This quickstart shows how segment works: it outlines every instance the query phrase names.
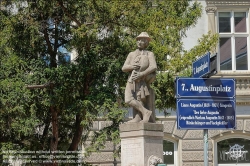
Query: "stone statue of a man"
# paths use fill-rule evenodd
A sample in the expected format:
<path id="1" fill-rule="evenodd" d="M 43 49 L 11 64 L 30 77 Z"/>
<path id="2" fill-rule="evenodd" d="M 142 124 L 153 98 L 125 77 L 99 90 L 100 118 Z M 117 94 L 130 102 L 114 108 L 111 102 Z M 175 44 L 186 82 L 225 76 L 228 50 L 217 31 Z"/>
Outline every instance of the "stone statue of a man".
<path id="1" fill-rule="evenodd" d="M 148 122 L 153 110 L 151 105 L 155 102 L 149 100 L 154 100 L 154 97 L 152 97 L 153 90 L 150 88 L 150 84 L 155 80 L 157 67 L 154 55 L 152 52 L 145 50 L 149 44 L 150 38 L 146 32 L 142 32 L 139 36 L 136 37 L 138 50 L 137 48 L 134 52 L 130 52 L 122 68 L 122 72 L 129 72 L 129 79 L 128 79 L 125 91 L 125 102 L 129 104 L 134 109 L 135 113 L 134 119 L 127 122 L 144 122 L 144 123 Z"/>

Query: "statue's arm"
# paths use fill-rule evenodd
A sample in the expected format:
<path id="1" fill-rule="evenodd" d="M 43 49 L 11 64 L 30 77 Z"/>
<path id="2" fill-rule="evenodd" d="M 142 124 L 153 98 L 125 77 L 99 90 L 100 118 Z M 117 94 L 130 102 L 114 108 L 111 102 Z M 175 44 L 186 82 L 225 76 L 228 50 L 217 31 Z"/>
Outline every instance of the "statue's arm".
<path id="1" fill-rule="evenodd" d="M 142 78 L 142 77 L 146 77 L 147 76 L 155 71 L 156 71 L 157 67 L 154 55 L 151 51 L 148 55 L 149 62 L 149 66 L 146 70 L 141 72 L 135 71 L 132 76 L 132 80 L 136 80 Z"/>
<path id="2" fill-rule="evenodd" d="M 125 72 L 129 72 L 133 70 L 134 68 L 133 64 L 132 66 L 131 64 L 132 56 L 131 52 L 127 57 L 125 62 L 122 68 L 122 71 Z"/>
<path id="3" fill-rule="evenodd" d="M 146 70 L 141 72 L 142 75 L 145 76 L 146 76 L 151 73 L 155 71 L 156 71 L 157 67 L 154 54 L 151 52 L 150 52 L 148 56 L 149 60 L 149 66 Z"/>

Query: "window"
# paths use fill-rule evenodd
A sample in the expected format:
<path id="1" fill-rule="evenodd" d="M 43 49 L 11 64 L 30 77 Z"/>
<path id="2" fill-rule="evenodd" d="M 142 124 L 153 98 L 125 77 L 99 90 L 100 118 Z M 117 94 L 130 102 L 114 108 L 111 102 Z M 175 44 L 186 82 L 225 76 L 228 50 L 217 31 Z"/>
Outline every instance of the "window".
<path id="1" fill-rule="evenodd" d="M 173 142 L 167 140 L 163 140 L 163 161 L 166 165 L 167 163 L 167 166 L 173 166 L 177 165 L 177 144 Z"/>
<path id="2" fill-rule="evenodd" d="M 245 164 L 250 165 L 250 140 L 242 138 L 232 138 L 224 140 L 223 140 L 217 143 L 217 155 L 218 165 L 234 166 L 247 165 Z"/>
<path id="3" fill-rule="evenodd" d="M 223 12 L 225 11 L 221 12 L 218 12 L 218 30 L 220 38 L 219 41 L 219 54 L 220 70 L 228 70 L 235 71 L 246 70 L 250 70 L 250 65 L 249 51 L 250 49 L 249 44 L 250 46 L 249 39 L 249 21 L 248 12 L 234 11 Z"/>

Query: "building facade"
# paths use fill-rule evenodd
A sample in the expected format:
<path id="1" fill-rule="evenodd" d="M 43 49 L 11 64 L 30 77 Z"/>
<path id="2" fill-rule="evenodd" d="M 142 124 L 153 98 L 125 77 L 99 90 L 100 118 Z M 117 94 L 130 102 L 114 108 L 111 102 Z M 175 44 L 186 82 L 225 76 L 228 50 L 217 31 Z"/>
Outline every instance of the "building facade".
<path id="1" fill-rule="evenodd" d="M 250 53 L 250 4 L 250 0 L 199 0 L 203 7 L 203 13 L 196 26 L 192 29 L 188 31 L 187 37 L 183 41 L 186 49 L 192 48 L 197 43 L 197 39 L 209 31 L 219 34 L 219 42 L 217 50 L 213 50 L 217 55 L 217 67 L 218 73 L 212 78 L 235 78 L 236 82 L 236 129 L 232 130 L 208 130 L 208 154 L 209 166 L 233 166 L 250 165 Z M 164 126 L 164 149 L 163 147 L 164 162 L 169 166 L 204 166 L 204 151 L 203 130 L 181 130 L 177 129 L 176 115 L 176 111 L 170 111 L 170 116 L 165 117 L 162 113 L 155 116 L 160 120 L 156 123 L 162 123 Z M 108 142 L 106 148 L 100 153 L 94 154 L 86 160 L 95 165 L 108 166 L 121 164 L 119 158 L 114 158 L 112 153 L 115 147 L 112 143 Z M 110 122 L 100 121 L 94 123 L 93 130 L 99 130 Z"/>

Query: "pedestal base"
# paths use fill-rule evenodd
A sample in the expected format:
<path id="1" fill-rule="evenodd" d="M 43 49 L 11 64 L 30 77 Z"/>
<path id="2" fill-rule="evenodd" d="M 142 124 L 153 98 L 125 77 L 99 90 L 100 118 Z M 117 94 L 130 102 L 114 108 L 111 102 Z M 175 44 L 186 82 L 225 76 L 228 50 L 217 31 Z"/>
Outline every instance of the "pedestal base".
<path id="1" fill-rule="evenodd" d="M 121 148 L 121 166 L 148 166 L 149 164 L 149 159 L 153 161 L 150 162 L 157 162 L 152 160 L 163 159 L 163 125 L 161 124 L 149 123 L 126 123 L 120 125 Z"/>

